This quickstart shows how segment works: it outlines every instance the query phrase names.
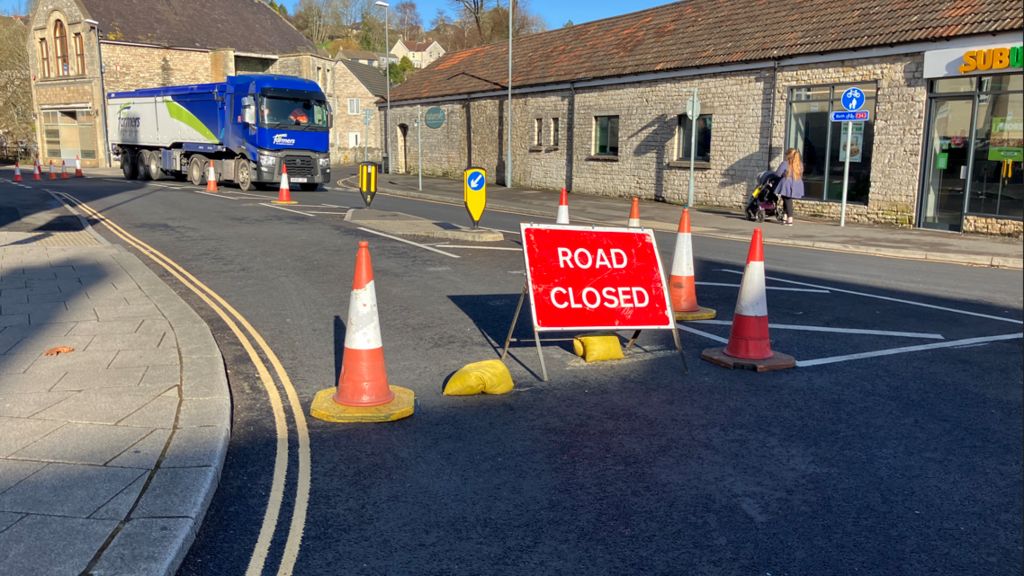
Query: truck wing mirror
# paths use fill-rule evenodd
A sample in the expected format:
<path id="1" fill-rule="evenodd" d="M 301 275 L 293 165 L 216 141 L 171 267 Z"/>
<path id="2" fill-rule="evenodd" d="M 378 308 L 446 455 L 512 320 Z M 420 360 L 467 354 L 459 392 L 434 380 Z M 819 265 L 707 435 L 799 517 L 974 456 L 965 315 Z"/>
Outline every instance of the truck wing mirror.
<path id="1" fill-rule="evenodd" d="M 250 96 L 242 97 L 241 103 L 242 105 L 242 120 L 245 124 L 254 125 L 256 124 L 256 111 L 254 99 Z"/>

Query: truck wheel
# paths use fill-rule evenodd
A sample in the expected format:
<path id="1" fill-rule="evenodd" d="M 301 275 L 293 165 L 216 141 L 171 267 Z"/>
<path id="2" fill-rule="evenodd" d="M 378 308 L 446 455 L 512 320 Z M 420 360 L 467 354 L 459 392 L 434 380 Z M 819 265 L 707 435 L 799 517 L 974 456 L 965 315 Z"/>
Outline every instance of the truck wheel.
<path id="1" fill-rule="evenodd" d="M 143 180 L 148 180 L 149 178 L 148 170 L 149 158 L 149 151 L 145 150 L 140 150 L 136 156 L 136 170 L 138 175 L 138 179 Z"/>
<path id="2" fill-rule="evenodd" d="M 190 158 L 188 169 L 188 180 L 194 185 L 199 186 L 204 184 L 205 180 L 205 170 L 207 162 L 204 156 L 199 155 L 195 155 Z"/>
<path id="3" fill-rule="evenodd" d="M 133 154 L 127 151 L 122 151 L 120 158 L 122 172 L 125 179 L 128 180 L 134 180 L 137 178 L 136 161 Z"/>
<path id="4" fill-rule="evenodd" d="M 148 178 L 152 180 L 159 180 L 162 174 L 161 163 L 161 153 L 158 151 L 150 151 L 147 155 L 147 164 Z"/>
<path id="5" fill-rule="evenodd" d="M 245 158 L 240 158 L 236 160 L 235 175 L 235 180 L 241 191 L 249 192 L 253 188 L 251 163 Z"/>

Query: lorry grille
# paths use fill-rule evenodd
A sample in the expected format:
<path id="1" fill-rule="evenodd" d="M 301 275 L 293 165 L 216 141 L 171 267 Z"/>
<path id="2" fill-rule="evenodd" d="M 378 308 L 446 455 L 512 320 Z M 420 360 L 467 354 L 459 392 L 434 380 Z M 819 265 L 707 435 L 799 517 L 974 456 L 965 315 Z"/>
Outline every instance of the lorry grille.
<path id="1" fill-rule="evenodd" d="M 284 163 L 287 168 L 290 177 L 302 177 L 313 178 L 316 174 L 316 159 L 308 156 L 285 156 Z"/>

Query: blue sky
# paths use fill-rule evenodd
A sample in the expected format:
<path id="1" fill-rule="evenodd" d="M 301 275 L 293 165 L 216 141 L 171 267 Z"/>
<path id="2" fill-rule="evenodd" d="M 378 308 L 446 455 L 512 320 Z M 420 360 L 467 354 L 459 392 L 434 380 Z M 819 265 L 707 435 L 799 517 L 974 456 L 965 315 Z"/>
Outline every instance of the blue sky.
<path id="1" fill-rule="evenodd" d="M 547 24 L 548 28 L 559 28 L 570 18 L 576 24 L 622 14 L 669 3 L 671 0 L 643 0 L 594 2 L 593 0 L 530 0 L 530 7 L 533 12 L 540 14 Z M 425 26 L 429 26 L 439 7 L 452 13 L 450 0 L 417 0 L 416 2 Z M 24 5 L 31 5 L 27 0 L 0 0 L 0 12 L 7 13 Z M 299 0 L 283 0 L 290 10 L 297 4 Z M 508 0 L 498 0 L 503 3 Z M 392 0 L 396 3 L 400 0 Z"/>

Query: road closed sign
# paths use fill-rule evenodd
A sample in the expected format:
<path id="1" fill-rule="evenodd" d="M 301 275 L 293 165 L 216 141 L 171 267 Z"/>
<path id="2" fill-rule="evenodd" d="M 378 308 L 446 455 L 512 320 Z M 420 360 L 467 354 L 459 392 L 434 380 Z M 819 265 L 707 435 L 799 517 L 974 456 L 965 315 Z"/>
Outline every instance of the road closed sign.
<path id="1" fill-rule="evenodd" d="M 536 330 L 647 329 L 675 328 L 663 271 L 652 230 L 521 224 L 521 229 L 534 325 Z"/>

